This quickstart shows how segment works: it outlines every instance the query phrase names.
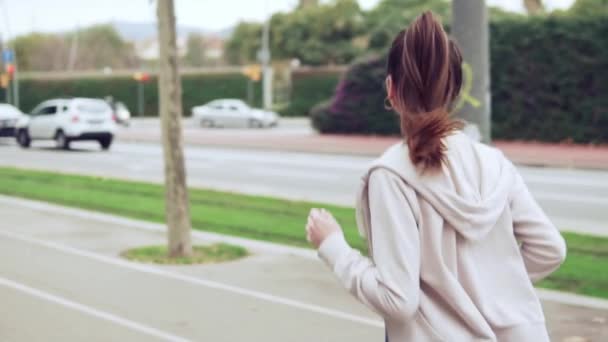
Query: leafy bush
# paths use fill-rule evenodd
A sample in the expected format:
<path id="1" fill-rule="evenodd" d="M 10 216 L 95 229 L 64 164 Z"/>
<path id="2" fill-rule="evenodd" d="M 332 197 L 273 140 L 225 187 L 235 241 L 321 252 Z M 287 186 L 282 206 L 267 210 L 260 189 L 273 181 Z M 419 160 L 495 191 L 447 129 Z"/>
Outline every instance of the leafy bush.
<path id="1" fill-rule="evenodd" d="M 399 130 L 397 116 L 391 111 L 384 109 L 385 93 L 384 89 L 385 71 L 385 57 L 369 57 L 352 65 L 340 81 L 334 97 L 331 101 L 316 106 L 311 113 L 313 126 L 323 133 L 351 133 L 374 134 L 397 134 Z"/>
<path id="2" fill-rule="evenodd" d="M 491 25 L 492 105 L 493 134 L 496 138 L 551 141 L 570 140 L 576 142 L 608 142 L 608 47 L 608 16 L 589 18 L 581 16 L 534 17 L 528 20 L 507 20 Z"/>
<path id="3" fill-rule="evenodd" d="M 293 72 L 292 77 L 291 101 L 287 107 L 281 110 L 281 115 L 286 116 L 306 116 L 314 105 L 323 100 L 328 99 L 335 90 L 341 74 L 341 71 L 322 70 L 324 71 L 297 71 Z"/>
<path id="4" fill-rule="evenodd" d="M 553 142 L 564 141 L 604 143 L 608 141 L 608 59 L 608 17 L 550 16 L 525 19 L 507 18 L 491 23 L 492 122 L 493 138 L 506 139 L 536 140 Z M 385 72 L 384 58 L 378 57 L 354 64 L 342 79 L 332 100 L 313 109 L 313 124 L 323 133 L 395 134 L 399 131 L 394 115 L 383 109 L 384 90 L 383 83 Z"/>

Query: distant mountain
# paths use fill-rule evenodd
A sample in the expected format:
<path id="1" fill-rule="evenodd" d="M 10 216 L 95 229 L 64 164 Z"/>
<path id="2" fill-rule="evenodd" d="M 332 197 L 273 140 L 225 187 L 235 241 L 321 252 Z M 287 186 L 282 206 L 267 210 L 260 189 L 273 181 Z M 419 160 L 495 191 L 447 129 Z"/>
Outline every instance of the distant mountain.
<path id="1" fill-rule="evenodd" d="M 116 22 L 109 23 L 115 28 L 122 38 L 128 41 L 141 41 L 150 39 L 156 37 L 157 33 L 157 28 L 155 23 L 150 23 L 115 21 Z M 190 26 L 178 25 L 177 30 L 177 35 L 181 37 L 185 37 L 192 33 L 196 33 L 208 36 L 212 36 L 226 39 L 233 33 L 233 27 L 218 31 L 214 31 L 202 28 Z"/>

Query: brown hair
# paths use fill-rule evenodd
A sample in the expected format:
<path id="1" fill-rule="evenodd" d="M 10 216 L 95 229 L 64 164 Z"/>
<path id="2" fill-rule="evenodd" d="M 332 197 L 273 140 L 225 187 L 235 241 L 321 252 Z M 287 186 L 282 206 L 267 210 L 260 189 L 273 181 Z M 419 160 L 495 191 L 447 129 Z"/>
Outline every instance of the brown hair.
<path id="1" fill-rule="evenodd" d="M 400 32 L 393 42 L 388 59 L 387 72 L 391 82 L 391 101 L 396 111 L 400 113 L 401 130 L 408 144 L 410 158 L 413 163 L 424 170 L 431 169 L 439 169 L 445 160 L 446 147 L 442 139 L 462 127 L 462 122 L 451 119 L 449 111 L 450 107 L 459 94 L 462 84 L 462 57 L 459 49 L 455 42 L 449 39 L 441 24 L 429 10 L 417 18 L 407 29 Z"/>

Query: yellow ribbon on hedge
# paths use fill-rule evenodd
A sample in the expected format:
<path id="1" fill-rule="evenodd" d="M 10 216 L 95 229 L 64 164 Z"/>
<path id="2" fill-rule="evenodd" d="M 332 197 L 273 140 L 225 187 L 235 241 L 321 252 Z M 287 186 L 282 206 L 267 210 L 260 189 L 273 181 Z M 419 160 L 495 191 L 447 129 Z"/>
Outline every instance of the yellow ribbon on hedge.
<path id="1" fill-rule="evenodd" d="M 463 62 L 462 67 L 463 72 L 464 82 L 460 97 L 457 104 L 454 108 L 456 111 L 461 109 L 465 103 L 469 103 L 472 107 L 477 108 L 481 106 L 481 102 L 476 98 L 471 95 L 471 91 L 473 86 L 474 79 L 473 78 L 473 70 L 471 66 L 467 62 Z"/>

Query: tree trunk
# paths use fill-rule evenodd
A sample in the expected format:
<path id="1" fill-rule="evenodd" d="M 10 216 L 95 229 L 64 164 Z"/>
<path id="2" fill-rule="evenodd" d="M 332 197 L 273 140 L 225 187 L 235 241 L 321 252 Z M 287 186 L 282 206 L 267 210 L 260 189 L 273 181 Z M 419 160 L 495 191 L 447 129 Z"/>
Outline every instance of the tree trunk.
<path id="1" fill-rule="evenodd" d="M 465 84 L 462 95 L 463 105 L 457 112 L 457 116 L 476 126 L 483 142 L 491 142 L 491 108 L 489 54 L 489 45 L 487 11 L 485 0 L 452 0 L 452 21 L 451 33 L 458 43 L 462 50 L 464 61 L 464 79 Z"/>
<path id="2" fill-rule="evenodd" d="M 159 63 L 160 71 L 158 80 L 159 84 L 159 102 L 165 170 L 165 207 L 168 232 L 168 249 L 170 257 L 190 256 L 192 252 L 191 239 L 191 229 L 188 192 L 186 184 L 186 176 L 182 142 L 181 121 L 182 112 L 181 93 L 181 82 L 178 70 L 178 59 L 176 43 L 176 30 L 174 6 L 173 0 L 157 0 L 158 33 L 159 45 Z"/>

